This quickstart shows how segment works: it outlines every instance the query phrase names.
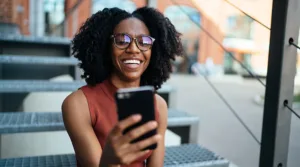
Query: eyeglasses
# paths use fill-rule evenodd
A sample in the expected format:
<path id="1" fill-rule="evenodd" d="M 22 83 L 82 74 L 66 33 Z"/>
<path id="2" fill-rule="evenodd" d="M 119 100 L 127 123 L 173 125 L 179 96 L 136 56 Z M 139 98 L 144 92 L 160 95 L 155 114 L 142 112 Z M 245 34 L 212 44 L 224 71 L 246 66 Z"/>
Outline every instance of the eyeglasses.
<path id="1" fill-rule="evenodd" d="M 117 48 L 122 49 L 127 49 L 133 40 L 135 41 L 135 43 L 140 50 L 142 51 L 146 51 L 152 48 L 155 39 L 149 36 L 145 35 L 141 35 L 135 38 L 133 38 L 127 34 L 123 33 L 121 34 L 116 34 L 111 36 L 114 40 L 114 44 Z"/>

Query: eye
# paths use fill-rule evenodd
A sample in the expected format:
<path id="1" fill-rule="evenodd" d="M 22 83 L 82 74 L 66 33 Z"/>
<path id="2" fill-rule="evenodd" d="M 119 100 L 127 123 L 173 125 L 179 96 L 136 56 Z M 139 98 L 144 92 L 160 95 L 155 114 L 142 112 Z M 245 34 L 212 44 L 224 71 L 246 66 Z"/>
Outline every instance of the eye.
<path id="1" fill-rule="evenodd" d="M 128 45 L 131 41 L 130 37 L 128 35 L 124 34 L 117 34 L 119 35 L 115 35 L 115 41 L 117 45 Z"/>
<path id="2" fill-rule="evenodd" d="M 139 44 L 142 46 L 151 46 L 153 43 L 152 39 L 148 36 L 142 36 L 138 38 Z"/>

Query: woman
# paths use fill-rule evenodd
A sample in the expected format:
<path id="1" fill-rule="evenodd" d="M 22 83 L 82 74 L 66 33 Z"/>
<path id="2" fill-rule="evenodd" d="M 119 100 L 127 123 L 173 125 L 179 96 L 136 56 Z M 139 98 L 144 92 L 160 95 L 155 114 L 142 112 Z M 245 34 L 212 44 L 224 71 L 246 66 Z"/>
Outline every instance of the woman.
<path id="1" fill-rule="evenodd" d="M 84 72 L 82 77 L 86 79 L 87 84 L 71 94 L 65 99 L 62 105 L 62 109 L 65 126 L 72 142 L 76 155 L 78 166 L 91 167 L 101 166 L 106 167 L 118 167 L 122 166 L 139 167 L 145 166 L 150 167 L 162 167 L 164 159 L 164 136 L 167 125 L 167 107 L 166 103 L 159 95 L 155 95 L 156 120 L 145 124 L 122 136 L 122 131 L 126 128 L 140 121 L 142 116 L 136 115 L 132 116 L 122 121 L 118 122 L 117 117 L 116 105 L 114 99 L 114 94 L 118 88 L 138 87 L 144 85 L 151 85 L 158 89 L 161 87 L 162 83 L 168 79 L 171 72 L 171 60 L 174 60 L 175 55 L 181 55 L 182 49 L 179 34 L 169 20 L 156 10 L 148 7 L 143 7 L 135 11 L 131 14 L 123 10 L 117 8 L 105 9 L 94 14 L 85 22 L 73 40 L 73 46 L 72 47 L 74 56 L 81 61 L 80 67 Z M 136 143 L 131 143 L 130 141 L 157 127 L 157 135 Z M 149 150 L 139 151 L 156 142 L 158 145 L 156 149 L 151 151 Z"/>

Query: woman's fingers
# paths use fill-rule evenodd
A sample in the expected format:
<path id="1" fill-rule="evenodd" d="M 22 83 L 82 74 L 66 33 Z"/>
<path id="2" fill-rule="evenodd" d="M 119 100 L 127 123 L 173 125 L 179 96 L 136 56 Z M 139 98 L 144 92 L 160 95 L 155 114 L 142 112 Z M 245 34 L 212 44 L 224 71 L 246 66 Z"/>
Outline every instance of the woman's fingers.
<path id="1" fill-rule="evenodd" d="M 116 125 L 112 131 L 112 134 L 118 136 L 122 135 L 122 132 L 127 128 L 137 123 L 141 120 L 141 115 L 134 115 L 132 116 L 131 116 L 121 121 Z"/>
<path id="2" fill-rule="evenodd" d="M 122 159 L 121 160 L 121 164 L 124 165 L 129 165 L 133 162 L 140 158 L 148 153 L 149 153 L 150 150 L 146 150 L 144 151 L 140 151 L 129 154 Z"/>
<path id="3" fill-rule="evenodd" d="M 157 143 L 160 141 L 161 137 L 161 135 L 159 134 L 157 134 L 153 136 L 143 140 L 136 143 L 130 144 L 127 149 L 129 153 L 130 152 L 135 152 L 140 151 L 147 147 Z"/>
<path id="4" fill-rule="evenodd" d="M 144 124 L 134 129 L 133 129 L 125 134 L 123 137 L 123 141 L 121 142 L 125 143 L 129 143 L 135 139 L 136 139 L 141 136 L 150 131 L 155 129 L 156 127 L 157 129 L 157 122 L 155 121 L 151 121 L 149 122 Z"/>
<path id="5" fill-rule="evenodd" d="M 149 137 L 141 141 L 139 141 L 135 143 L 130 143 L 135 139 L 136 139 L 150 131 L 155 129 L 158 125 L 159 124 L 155 121 L 151 121 L 131 130 L 125 134 L 123 136 L 123 131 L 129 127 L 136 124 L 137 123 L 141 120 L 141 115 L 133 115 L 121 121 L 115 126 L 111 132 L 109 140 L 111 146 L 113 150 L 115 150 L 117 156 L 121 164 L 130 164 L 137 159 L 142 156 L 149 152 L 147 151 L 141 151 L 145 148 L 153 144 L 158 143 L 161 137 L 160 133 L 150 137 Z"/>

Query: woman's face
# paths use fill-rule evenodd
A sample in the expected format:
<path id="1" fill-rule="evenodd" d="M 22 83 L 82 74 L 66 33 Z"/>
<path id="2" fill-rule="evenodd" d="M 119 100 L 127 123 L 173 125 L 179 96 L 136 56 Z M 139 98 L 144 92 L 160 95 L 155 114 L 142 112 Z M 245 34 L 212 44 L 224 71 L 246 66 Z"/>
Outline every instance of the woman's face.
<path id="1" fill-rule="evenodd" d="M 129 18 L 122 21 L 118 24 L 114 30 L 114 36 L 112 44 L 112 61 L 115 68 L 114 72 L 123 80 L 130 81 L 139 81 L 141 76 L 148 66 L 150 61 L 151 55 L 151 47 L 154 41 L 150 36 L 149 31 L 145 24 L 137 18 Z"/>

